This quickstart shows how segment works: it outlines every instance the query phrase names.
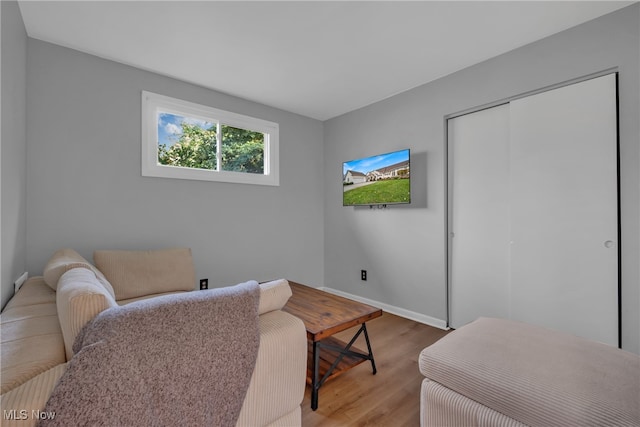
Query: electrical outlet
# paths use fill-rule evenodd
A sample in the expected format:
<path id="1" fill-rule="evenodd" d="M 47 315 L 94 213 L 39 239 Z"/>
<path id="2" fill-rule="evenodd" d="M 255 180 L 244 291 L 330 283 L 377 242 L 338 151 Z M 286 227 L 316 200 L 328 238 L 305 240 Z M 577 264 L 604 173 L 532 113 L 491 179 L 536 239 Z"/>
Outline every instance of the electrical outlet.
<path id="1" fill-rule="evenodd" d="M 204 278 L 206 279 L 200 279 L 200 290 L 204 290 L 208 289 L 208 278 Z"/>
<path id="2" fill-rule="evenodd" d="M 361 280 L 366 281 L 367 279 L 367 271 L 365 270 L 361 270 Z"/>

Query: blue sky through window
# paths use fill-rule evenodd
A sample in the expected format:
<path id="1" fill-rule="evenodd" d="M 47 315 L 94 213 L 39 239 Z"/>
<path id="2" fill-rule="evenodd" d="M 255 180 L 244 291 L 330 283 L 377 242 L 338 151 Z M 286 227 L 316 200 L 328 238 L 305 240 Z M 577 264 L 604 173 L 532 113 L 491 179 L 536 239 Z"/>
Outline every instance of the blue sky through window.
<path id="1" fill-rule="evenodd" d="M 158 125 L 158 144 L 161 145 L 165 144 L 168 148 L 178 141 L 182 132 L 181 124 L 186 123 L 198 126 L 205 129 L 211 128 L 215 123 L 193 118 L 162 112 L 158 112 L 157 127 Z"/>
<path id="2" fill-rule="evenodd" d="M 404 150 L 355 160 L 343 163 L 343 175 L 350 170 L 361 172 L 365 174 L 371 171 L 409 160 L 409 150 Z"/>

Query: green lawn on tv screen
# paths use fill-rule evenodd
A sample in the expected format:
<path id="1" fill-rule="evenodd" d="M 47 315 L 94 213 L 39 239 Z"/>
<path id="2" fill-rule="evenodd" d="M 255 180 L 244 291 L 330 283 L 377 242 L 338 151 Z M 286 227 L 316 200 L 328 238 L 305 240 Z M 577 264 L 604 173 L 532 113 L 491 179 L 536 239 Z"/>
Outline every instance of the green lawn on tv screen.
<path id="1" fill-rule="evenodd" d="M 344 192 L 343 199 L 344 206 L 351 205 L 366 205 L 381 204 L 406 203 L 410 201 L 410 179 L 394 179 L 379 181 L 360 187 L 351 189 Z"/>

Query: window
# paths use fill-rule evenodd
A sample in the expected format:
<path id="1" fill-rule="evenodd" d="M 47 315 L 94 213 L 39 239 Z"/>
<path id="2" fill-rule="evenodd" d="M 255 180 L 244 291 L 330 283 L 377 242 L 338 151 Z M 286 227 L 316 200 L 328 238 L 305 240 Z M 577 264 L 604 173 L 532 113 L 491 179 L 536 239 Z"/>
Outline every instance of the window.
<path id="1" fill-rule="evenodd" d="M 181 100 L 143 91 L 142 96 L 142 176 L 148 176 L 278 186 L 279 182 L 278 146 L 279 128 L 278 124 Z"/>

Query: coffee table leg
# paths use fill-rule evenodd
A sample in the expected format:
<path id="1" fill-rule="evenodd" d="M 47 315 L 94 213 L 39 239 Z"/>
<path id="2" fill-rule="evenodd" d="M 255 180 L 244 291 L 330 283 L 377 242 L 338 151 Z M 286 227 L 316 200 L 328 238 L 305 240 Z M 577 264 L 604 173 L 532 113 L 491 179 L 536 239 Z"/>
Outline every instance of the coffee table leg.
<path id="1" fill-rule="evenodd" d="M 363 322 L 362 327 L 364 334 L 366 343 L 368 350 L 368 352 L 372 366 L 372 370 L 374 375 L 378 372 L 377 371 L 374 359 L 373 354 L 368 335 L 365 322 L 364 324 Z"/>
<path id="2" fill-rule="evenodd" d="M 311 388 L 311 407 L 314 412 L 318 407 L 319 376 L 319 353 L 318 342 L 314 341 L 313 344 L 313 372 Z"/>

